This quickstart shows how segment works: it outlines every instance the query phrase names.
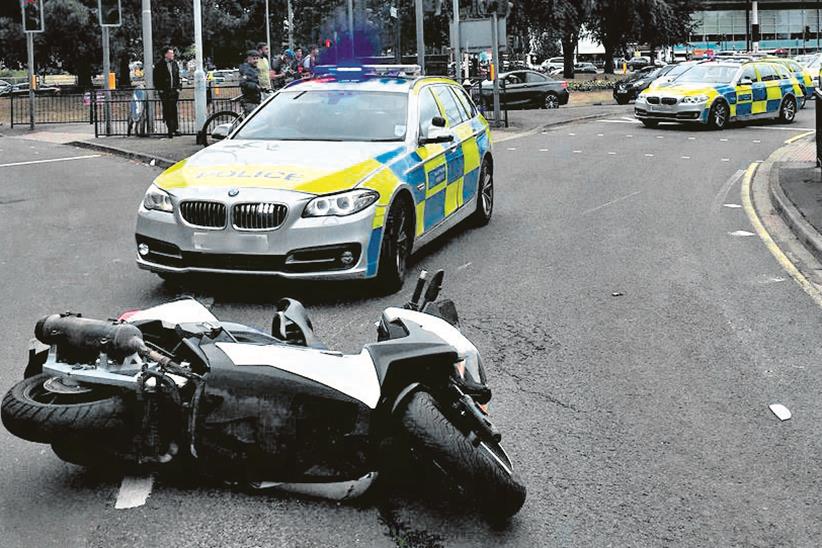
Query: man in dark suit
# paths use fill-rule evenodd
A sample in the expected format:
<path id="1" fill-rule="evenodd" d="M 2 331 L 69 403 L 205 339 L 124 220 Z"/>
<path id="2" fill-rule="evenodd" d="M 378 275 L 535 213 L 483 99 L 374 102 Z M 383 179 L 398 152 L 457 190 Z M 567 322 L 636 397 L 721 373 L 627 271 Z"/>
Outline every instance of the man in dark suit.
<path id="1" fill-rule="evenodd" d="M 158 93 L 162 104 L 163 118 L 166 124 L 169 138 L 181 134 L 178 130 L 178 121 L 177 104 L 181 83 L 178 66 L 174 59 L 174 49 L 168 46 L 163 48 L 163 57 L 153 67 L 154 86 Z"/>

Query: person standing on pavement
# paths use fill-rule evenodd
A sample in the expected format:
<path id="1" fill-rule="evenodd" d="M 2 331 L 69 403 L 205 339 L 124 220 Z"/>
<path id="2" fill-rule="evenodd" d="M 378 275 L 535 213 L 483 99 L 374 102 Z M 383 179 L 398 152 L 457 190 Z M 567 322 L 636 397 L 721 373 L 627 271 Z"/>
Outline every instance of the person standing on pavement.
<path id="1" fill-rule="evenodd" d="M 258 50 L 248 50 L 246 60 L 239 68 L 241 94 L 240 104 L 243 110 L 246 115 L 252 111 L 261 103 L 261 88 L 257 66 L 259 60 L 260 54 Z"/>
<path id="2" fill-rule="evenodd" d="M 304 59 L 303 63 L 304 77 L 306 74 L 310 77 L 313 76 L 314 71 L 316 66 L 318 62 L 319 54 L 319 49 L 317 45 L 312 45 L 309 49 L 309 55 Z"/>
<path id="3" fill-rule="evenodd" d="M 257 43 L 257 49 L 259 53 L 259 59 L 257 63 L 257 68 L 259 76 L 260 85 L 263 93 L 270 93 L 272 89 L 271 76 L 271 71 L 269 63 L 269 46 L 263 42 Z"/>
<path id="4" fill-rule="evenodd" d="M 163 49 L 163 57 L 153 66 L 153 73 L 154 85 L 159 95 L 162 105 L 163 119 L 167 127 L 168 138 L 172 138 L 175 135 L 182 135 L 179 131 L 177 103 L 181 86 L 179 67 L 174 60 L 174 48 L 166 45 Z"/>
<path id="5" fill-rule="evenodd" d="M 285 49 L 282 54 L 274 58 L 271 65 L 271 76 L 273 87 L 278 89 L 282 87 L 287 83 L 288 79 L 293 73 L 291 67 L 294 56 L 293 50 Z"/>

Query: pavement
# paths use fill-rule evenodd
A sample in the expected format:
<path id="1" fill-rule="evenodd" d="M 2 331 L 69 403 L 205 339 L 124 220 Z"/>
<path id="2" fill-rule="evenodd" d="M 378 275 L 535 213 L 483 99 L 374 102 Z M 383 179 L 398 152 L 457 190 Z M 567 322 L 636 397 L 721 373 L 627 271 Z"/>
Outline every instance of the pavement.
<path id="1" fill-rule="evenodd" d="M 411 270 L 446 268 L 443 296 L 456 301 L 465 331 L 482 352 L 494 394 L 492 417 L 529 492 L 524 508 L 504 527 L 491 527 L 413 473 L 357 504 L 340 504 L 276 493 L 250 493 L 206 479 L 159 472 L 146 504 L 126 510 L 115 509 L 123 477 L 114 470 L 92 471 L 61 462 L 47 446 L 24 442 L 0 430 L 0 545 L 17 547 L 292 546 L 438 547 L 463 546 L 822 546 L 819 486 L 822 467 L 822 361 L 820 304 L 793 278 L 760 235 L 744 203 L 753 165 L 765 172 L 769 158 L 813 123 L 814 107 L 801 111 L 795 124 L 761 123 L 716 132 L 678 125 L 643 128 L 625 107 L 606 116 L 523 132 L 495 147 L 495 205 L 493 221 L 481 230 L 458 227 L 412 257 Z M 373 324 L 384 307 L 406 301 L 407 293 L 375 299 L 349 284 L 313 284 L 219 278 L 178 289 L 135 267 L 133 231 L 137 205 L 160 168 L 106 153 L 28 139 L 0 138 L 0 393 L 20 380 L 34 322 L 44 314 L 69 310 L 107 319 L 126 309 L 161 303 L 188 291 L 208 304 L 218 317 L 268 329 L 274 303 L 283 295 L 304 299 L 319 336 L 333 348 L 352 353 L 375 337 Z M 775 402 L 788 406 L 794 418 L 782 423 L 767 407 Z"/>

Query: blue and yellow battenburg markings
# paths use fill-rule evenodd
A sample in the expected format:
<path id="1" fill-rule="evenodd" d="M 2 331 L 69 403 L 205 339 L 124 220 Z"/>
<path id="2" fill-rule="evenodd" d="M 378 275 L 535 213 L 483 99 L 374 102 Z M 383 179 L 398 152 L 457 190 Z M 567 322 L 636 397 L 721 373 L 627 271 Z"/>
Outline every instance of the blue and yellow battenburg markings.
<path id="1" fill-rule="evenodd" d="M 477 116 L 453 128 L 460 144 L 445 146 L 438 144 L 431 144 L 407 153 L 404 146 L 377 156 L 373 159 L 388 168 L 379 171 L 360 186 L 378 190 L 381 197 L 376 209 L 371 236 L 367 252 L 368 263 L 366 275 L 373 276 L 377 272 L 382 235 L 388 206 L 396 188 L 404 182 L 408 185 L 414 199 L 416 223 L 415 233 L 417 237 L 437 226 L 475 196 L 478 188 L 481 159 L 490 147 L 490 140 L 487 122 Z M 442 79 L 443 83 L 454 84 L 449 80 Z M 427 79 L 424 84 L 437 83 Z"/>

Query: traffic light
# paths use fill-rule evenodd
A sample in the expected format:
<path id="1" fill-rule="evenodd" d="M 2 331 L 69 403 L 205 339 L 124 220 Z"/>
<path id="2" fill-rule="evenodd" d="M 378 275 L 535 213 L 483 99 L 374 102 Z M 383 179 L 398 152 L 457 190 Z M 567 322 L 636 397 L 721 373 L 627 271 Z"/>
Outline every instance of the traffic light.
<path id="1" fill-rule="evenodd" d="M 21 6 L 23 22 L 23 28 L 24 32 L 44 32 L 43 0 L 21 0 Z"/>
<path id="2" fill-rule="evenodd" d="M 117 27 L 121 25 L 121 11 L 120 0 L 98 0 L 98 17 L 101 26 Z"/>
<path id="3" fill-rule="evenodd" d="M 324 48 L 329 49 L 333 46 L 333 41 L 330 39 L 327 38 L 323 40 L 323 44 Z"/>

